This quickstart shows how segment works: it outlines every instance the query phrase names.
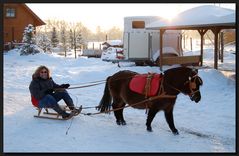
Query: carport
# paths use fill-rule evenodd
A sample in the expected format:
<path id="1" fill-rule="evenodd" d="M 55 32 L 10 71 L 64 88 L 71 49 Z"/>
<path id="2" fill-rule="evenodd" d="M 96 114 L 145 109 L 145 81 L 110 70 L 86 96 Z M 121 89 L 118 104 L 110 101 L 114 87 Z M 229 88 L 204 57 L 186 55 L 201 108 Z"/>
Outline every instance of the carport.
<path id="1" fill-rule="evenodd" d="M 226 29 L 235 29 L 236 27 L 235 20 L 236 22 L 235 15 L 235 10 L 227 9 L 211 5 L 206 5 L 187 10 L 181 13 L 172 21 L 161 20 L 153 22 L 146 26 L 146 29 L 160 30 L 160 41 L 159 45 L 160 49 L 159 48 L 160 53 L 159 62 L 160 69 L 162 72 L 162 66 L 169 64 L 182 64 L 200 62 L 201 67 L 203 64 L 203 42 L 204 34 L 209 30 L 213 31 L 214 37 L 214 68 L 218 70 L 218 51 L 219 53 L 218 44 L 219 34 L 221 30 Z M 168 57 L 163 57 L 163 33 L 168 30 L 197 30 L 201 36 L 201 40 L 200 55 L 198 56 L 190 56 Z"/>

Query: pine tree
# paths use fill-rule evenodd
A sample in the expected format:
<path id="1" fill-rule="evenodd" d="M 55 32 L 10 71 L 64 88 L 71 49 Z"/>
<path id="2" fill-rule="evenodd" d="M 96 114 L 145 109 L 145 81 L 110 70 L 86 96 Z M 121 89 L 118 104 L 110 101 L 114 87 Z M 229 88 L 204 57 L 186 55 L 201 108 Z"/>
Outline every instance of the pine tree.
<path id="1" fill-rule="evenodd" d="M 29 25 L 25 27 L 23 35 L 23 39 L 22 42 L 26 44 L 20 49 L 20 55 L 26 55 L 39 53 L 41 51 L 36 47 L 35 42 L 36 44 L 35 35 L 35 29 L 33 25 L 31 24 L 29 24 Z"/>
<path id="2" fill-rule="evenodd" d="M 52 32 L 51 42 L 53 47 L 57 47 L 57 46 L 59 42 L 56 31 L 56 29 L 54 26 Z"/>
<path id="3" fill-rule="evenodd" d="M 45 51 L 43 52 L 51 51 L 51 42 L 49 38 L 48 38 L 46 34 L 39 34 L 41 35 L 37 36 L 36 41 L 37 41 L 37 45 Z"/>
<path id="4" fill-rule="evenodd" d="M 23 38 L 22 42 L 25 43 L 31 44 L 35 44 L 35 36 L 34 32 L 35 34 L 35 29 L 33 25 L 31 24 L 30 23 L 27 27 L 26 26 L 23 34 Z"/>

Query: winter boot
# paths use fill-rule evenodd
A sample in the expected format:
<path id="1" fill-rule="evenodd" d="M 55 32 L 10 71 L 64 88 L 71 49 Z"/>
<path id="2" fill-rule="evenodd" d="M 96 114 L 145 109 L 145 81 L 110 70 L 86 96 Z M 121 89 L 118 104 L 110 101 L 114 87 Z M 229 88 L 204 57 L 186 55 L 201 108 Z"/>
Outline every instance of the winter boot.
<path id="1" fill-rule="evenodd" d="M 61 113 L 63 119 L 66 120 L 67 120 L 73 117 L 74 115 L 74 113 L 68 113 L 64 111 Z"/>
<path id="2" fill-rule="evenodd" d="M 61 115 L 64 111 L 57 103 L 56 105 L 53 106 L 55 107 L 51 108 L 57 112 L 57 113 Z"/>
<path id="3" fill-rule="evenodd" d="M 63 117 L 62 118 L 66 120 L 72 118 L 70 117 L 74 116 L 74 113 L 69 113 L 65 112 L 58 104 L 56 105 L 55 106 L 53 109 L 54 110 L 59 114 Z"/>
<path id="4" fill-rule="evenodd" d="M 75 116 L 79 115 L 82 110 L 82 104 L 79 108 L 75 108 L 74 106 L 74 110 L 73 108 L 72 112 L 74 115 Z"/>

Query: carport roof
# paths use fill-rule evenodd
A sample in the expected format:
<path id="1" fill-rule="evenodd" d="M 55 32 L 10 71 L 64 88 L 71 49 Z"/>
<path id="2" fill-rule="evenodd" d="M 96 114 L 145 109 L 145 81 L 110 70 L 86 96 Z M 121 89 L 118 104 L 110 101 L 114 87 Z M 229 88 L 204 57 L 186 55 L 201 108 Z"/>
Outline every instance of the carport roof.
<path id="1" fill-rule="evenodd" d="M 215 27 L 220 27 L 223 29 L 228 29 L 235 28 L 236 25 L 235 20 L 236 22 L 235 10 L 233 10 L 211 5 L 203 5 L 205 6 L 196 7 L 185 11 L 181 13 L 171 21 L 168 21 L 164 19 L 159 20 L 146 25 L 146 29 L 156 30 L 161 29 L 172 29 L 170 30 L 179 29 L 194 29 Z"/>

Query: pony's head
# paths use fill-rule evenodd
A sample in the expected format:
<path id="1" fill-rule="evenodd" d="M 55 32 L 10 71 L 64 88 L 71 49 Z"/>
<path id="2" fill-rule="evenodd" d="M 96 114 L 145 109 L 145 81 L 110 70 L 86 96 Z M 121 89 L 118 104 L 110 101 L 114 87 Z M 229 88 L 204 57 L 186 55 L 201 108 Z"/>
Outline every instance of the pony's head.
<path id="1" fill-rule="evenodd" d="M 198 70 L 187 67 L 176 67 L 178 68 L 173 68 L 166 71 L 165 72 L 165 76 L 166 86 L 169 86 L 170 90 L 168 90 L 169 93 L 174 94 L 182 93 L 189 96 L 191 100 L 196 102 L 197 103 L 201 100 L 200 87 L 203 83 L 202 79 L 198 76 Z"/>
<path id="2" fill-rule="evenodd" d="M 202 80 L 198 75 L 198 70 L 196 69 L 191 69 L 191 72 L 189 74 L 188 79 L 184 84 L 184 85 L 186 89 L 185 88 L 185 93 L 188 94 L 191 100 L 196 102 L 197 104 L 201 99 L 200 86 L 203 85 L 203 81 Z"/>

